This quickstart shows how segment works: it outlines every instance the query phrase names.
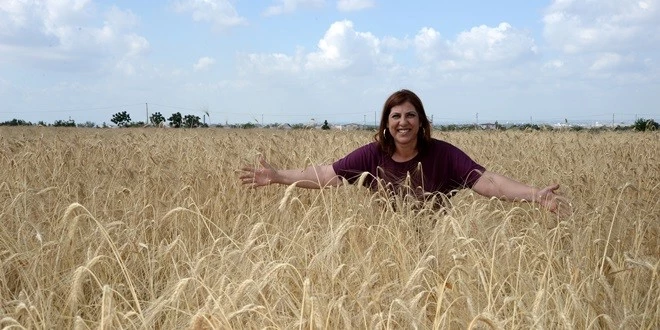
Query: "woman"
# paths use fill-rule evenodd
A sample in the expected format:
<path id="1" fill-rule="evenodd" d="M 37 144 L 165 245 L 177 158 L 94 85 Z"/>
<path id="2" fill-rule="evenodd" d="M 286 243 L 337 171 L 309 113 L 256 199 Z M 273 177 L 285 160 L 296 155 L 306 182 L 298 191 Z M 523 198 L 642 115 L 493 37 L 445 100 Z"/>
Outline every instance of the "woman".
<path id="1" fill-rule="evenodd" d="M 384 104 L 379 130 L 375 137 L 376 141 L 356 149 L 345 157 L 329 165 L 310 166 L 304 169 L 275 169 L 264 158 L 260 158 L 261 168 L 242 168 L 241 182 L 254 188 L 275 183 L 287 185 L 294 184 L 299 187 L 308 188 L 317 188 L 339 185 L 344 177 L 349 183 L 354 183 L 365 172 L 371 174 L 363 181 L 365 185 L 375 189 L 382 184 L 390 191 L 400 193 L 413 194 L 420 199 L 435 194 L 443 194 L 449 197 L 459 189 L 470 188 L 482 196 L 493 197 L 509 201 L 528 201 L 537 203 L 552 212 L 558 213 L 562 198 L 554 192 L 560 187 L 556 184 L 541 188 L 532 187 L 487 170 L 475 162 L 461 150 L 446 142 L 431 138 L 431 126 L 419 96 L 408 90 L 400 90 L 391 95 Z"/>

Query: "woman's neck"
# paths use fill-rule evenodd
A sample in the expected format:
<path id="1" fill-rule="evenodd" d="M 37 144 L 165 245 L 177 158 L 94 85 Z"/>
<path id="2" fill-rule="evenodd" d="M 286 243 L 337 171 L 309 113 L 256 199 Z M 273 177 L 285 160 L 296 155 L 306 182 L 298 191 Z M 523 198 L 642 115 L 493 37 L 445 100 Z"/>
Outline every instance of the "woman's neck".
<path id="1" fill-rule="evenodd" d="M 396 145 L 396 148 L 394 153 L 391 158 L 395 161 L 399 162 L 403 162 L 408 161 L 415 157 L 418 153 L 418 151 L 416 147 L 416 143 L 412 144 L 412 143 L 408 145 Z"/>

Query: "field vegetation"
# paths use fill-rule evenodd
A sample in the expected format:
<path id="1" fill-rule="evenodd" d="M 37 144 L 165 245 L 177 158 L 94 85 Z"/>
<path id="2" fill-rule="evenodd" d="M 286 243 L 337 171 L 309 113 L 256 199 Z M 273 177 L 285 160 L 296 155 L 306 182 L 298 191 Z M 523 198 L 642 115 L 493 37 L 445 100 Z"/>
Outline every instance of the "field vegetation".
<path id="1" fill-rule="evenodd" d="M 260 152 L 276 166 L 290 168 L 331 162 L 373 139 L 371 132 L 245 130 L 223 129 L 99 129 L 43 127 L 1 127 L 0 138 L 0 329 L 94 329 L 98 328 L 199 329 L 257 328 L 286 329 L 503 328 L 660 329 L 660 132 L 601 132 L 485 131 L 437 133 L 433 135 L 457 145 L 489 169 L 540 187 L 557 181 L 573 205 L 573 213 L 564 219 L 528 204 L 493 201 L 463 190 L 441 210 L 400 199 L 390 202 L 356 185 L 314 191 L 276 185 L 250 191 L 239 184 L 237 169 L 257 162 Z"/>

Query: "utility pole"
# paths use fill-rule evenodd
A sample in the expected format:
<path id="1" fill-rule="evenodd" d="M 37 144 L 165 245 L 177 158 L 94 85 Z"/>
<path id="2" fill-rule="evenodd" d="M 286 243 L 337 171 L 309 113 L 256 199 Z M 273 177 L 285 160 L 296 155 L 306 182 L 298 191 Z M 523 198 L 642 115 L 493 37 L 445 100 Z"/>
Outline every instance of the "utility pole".
<path id="1" fill-rule="evenodd" d="M 145 103 L 146 113 L 146 120 L 145 124 L 149 124 L 149 116 L 148 107 L 148 103 Z"/>
<path id="2" fill-rule="evenodd" d="M 476 119 L 475 128 L 477 128 L 479 124 L 479 115 L 477 111 L 476 115 Z"/>
<path id="3" fill-rule="evenodd" d="M 364 117 L 363 120 L 363 129 L 366 128 L 366 114 L 364 114 L 363 117 Z"/>

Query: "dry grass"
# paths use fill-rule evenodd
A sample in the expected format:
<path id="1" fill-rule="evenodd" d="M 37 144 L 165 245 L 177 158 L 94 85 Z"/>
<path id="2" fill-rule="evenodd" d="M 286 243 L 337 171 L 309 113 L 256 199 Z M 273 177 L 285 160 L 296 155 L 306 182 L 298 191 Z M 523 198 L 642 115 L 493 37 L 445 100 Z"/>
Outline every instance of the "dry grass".
<path id="1" fill-rule="evenodd" d="M 372 139 L 366 132 L 285 132 L 250 130 L 101 130 L 36 128 L 0 129 L 0 328 L 155 328 L 159 329 L 294 328 L 617 328 L 655 329 L 660 328 L 660 134 L 621 133 L 493 132 L 436 134 L 464 149 L 487 168 L 538 186 L 558 181 L 576 206 L 575 214 L 563 220 L 529 206 L 484 199 L 465 191 L 452 199 L 452 208 L 438 212 L 429 208 L 413 209 L 403 202 L 396 212 L 365 189 L 353 186 L 316 191 L 273 186 L 251 191 L 240 187 L 235 170 L 256 160 L 260 151 L 278 167 L 296 167 L 330 162 Z"/>

